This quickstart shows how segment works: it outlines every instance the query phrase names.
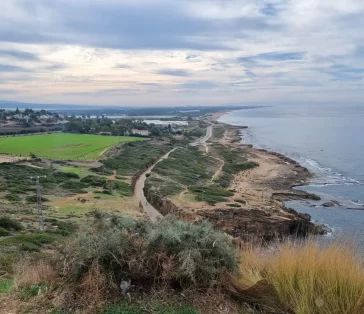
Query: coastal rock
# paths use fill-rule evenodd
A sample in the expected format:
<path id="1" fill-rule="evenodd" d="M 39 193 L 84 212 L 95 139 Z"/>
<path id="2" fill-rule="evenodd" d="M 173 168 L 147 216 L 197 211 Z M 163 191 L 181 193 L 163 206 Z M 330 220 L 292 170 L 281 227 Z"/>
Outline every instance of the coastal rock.
<path id="1" fill-rule="evenodd" d="M 317 200 L 315 201 L 321 200 L 320 196 L 310 193 L 303 191 L 297 190 L 293 190 L 295 191 L 287 192 L 277 192 L 272 194 L 272 198 L 273 198 L 280 201 L 299 200 Z"/>
<path id="2" fill-rule="evenodd" d="M 321 206 L 324 207 L 328 208 L 331 207 L 335 207 L 340 206 L 340 203 L 337 201 L 331 200 L 331 201 L 323 203 Z"/>
<path id="3" fill-rule="evenodd" d="M 199 215 L 213 223 L 218 228 L 236 238 L 238 237 L 247 242 L 258 241 L 268 242 L 286 238 L 291 236 L 298 237 L 305 237 L 309 235 L 322 235 L 328 231 L 321 226 L 314 224 L 308 220 L 308 216 L 303 216 L 291 214 L 293 217 L 287 217 L 271 213 L 258 209 L 244 210 L 229 208 L 224 209 L 208 210 L 199 212 Z"/>

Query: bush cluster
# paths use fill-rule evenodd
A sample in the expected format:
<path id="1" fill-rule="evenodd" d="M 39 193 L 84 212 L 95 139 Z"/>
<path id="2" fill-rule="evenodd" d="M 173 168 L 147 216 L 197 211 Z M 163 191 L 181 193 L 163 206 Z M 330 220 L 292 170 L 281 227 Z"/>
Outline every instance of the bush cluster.
<path id="1" fill-rule="evenodd" d="M 225 271 L 233 272 L 237 266 L 235 251 L 226 235 L 216 230 L 207 222 L 196 224 L 179 221 L 174 217 L 168 217 L 157 224 L 153 224 L 146 222 L 137 222 L 131 219 L 113 217 L 107 222 L 98 214 L 98 232 L 89 232 L 78 235 L 65 251 L 68 261 L 68 275 L 75 280 L 80 280 L 86 276 L 91 269 L 99 269 L 106 278 L 112 278 L 113 282 L 109 286 L 119 286 L 122 280 L 131 280 L 132 284 L 141 283 L 144 287 L 148 285 L 170 285 L 174 287 L 192 287 L 207 288 L 218 283 L 221 276 Z"/>

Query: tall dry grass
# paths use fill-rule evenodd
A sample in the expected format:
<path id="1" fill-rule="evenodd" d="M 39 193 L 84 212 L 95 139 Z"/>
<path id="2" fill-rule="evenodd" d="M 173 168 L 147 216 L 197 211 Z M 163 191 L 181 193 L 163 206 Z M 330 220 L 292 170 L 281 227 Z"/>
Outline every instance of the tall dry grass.
<path id="1" fill-rule="evenodd" d="M 48 285 L 52 285 L 56 283 L 58 276 L 53 264 L 45 260 L 33 260 L 25 258 L 21 258 L 18 262 L 14 264 L 13 268 L 14 272 L 14 287 L 17 289 L 27 287 L 38 284 L 44 283 Z"/>
<path id="2" fill-rule="evenodd" d="M 266 308 L 279 312 L 292 311 L 297 314 L 364 314 L 364 269 L 362 257 L 357 255 L 351 246 L 343 244 L 333 244 L 322 248 L 314 239 L 301 244 L 289 243 L 283 244 L 273 253 L 265 253 L 258 249 L 251 249 L 243 253 L 240 264 L 241 278 L 232 277 L 232 284 L 230 288 L 235 292 L 250 298 L 252 302 L 260 303 Z"/>

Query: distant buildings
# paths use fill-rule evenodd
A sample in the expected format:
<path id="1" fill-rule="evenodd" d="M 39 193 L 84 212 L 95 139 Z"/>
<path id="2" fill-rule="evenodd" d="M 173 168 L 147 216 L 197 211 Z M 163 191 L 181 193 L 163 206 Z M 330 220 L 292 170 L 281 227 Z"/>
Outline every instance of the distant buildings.
<path id="1" fill-rule="evenodd" d="M 132 132 L 130 132 L 134 135 L 149 136 L 149 132 L 150 131 L 146 130 L 132 129 Z"/>

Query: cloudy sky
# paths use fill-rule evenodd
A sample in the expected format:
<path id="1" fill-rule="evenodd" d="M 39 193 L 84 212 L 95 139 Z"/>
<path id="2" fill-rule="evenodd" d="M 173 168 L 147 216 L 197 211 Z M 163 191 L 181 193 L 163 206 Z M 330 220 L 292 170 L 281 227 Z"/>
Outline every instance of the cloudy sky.
<path id="1" fill-rule="evenodd" d="M 0 99 L 31 102 L 112 105 L 210 105 L 242 103 L 351 102 L 364 101 L 364 0 L 134 0 L 0 0 Z"/>

